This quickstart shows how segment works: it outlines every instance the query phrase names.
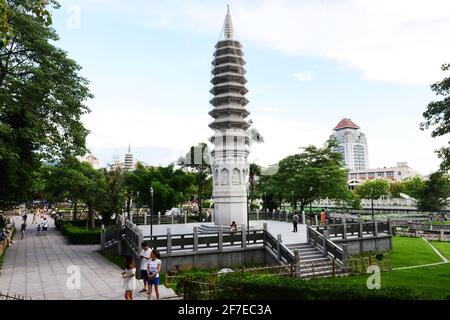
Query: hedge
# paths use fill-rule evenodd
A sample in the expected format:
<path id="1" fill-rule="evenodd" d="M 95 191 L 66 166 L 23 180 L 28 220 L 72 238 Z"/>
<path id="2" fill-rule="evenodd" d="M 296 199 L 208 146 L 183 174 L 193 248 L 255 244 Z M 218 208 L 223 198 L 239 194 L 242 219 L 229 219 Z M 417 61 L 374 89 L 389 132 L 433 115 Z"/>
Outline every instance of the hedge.
<path id="1" fill-rule="evenodd" d="M 318 283 L 318 282 L 283 276 L 263 275 L 254 275 L 238 273 L 230 273 L 219 276 L 217 282 L 217 286 L 229 289 L 234 288 L 237 290 L 217 290 L 217 298 L 225 300 L 230 299 L 263 300 L 411 300 L 420 299 L 420 295 L 415 291 L 405 287 L 389 286 L 383 286 L 378 290 L 369 290 L 364 285 L 352 283 L 334 283 L 330 282 L 325 284 Z"/>
<path id="2" fill-rule="evenodd" d="M 81 220 L 79 221 L 68 221 L 56 220 L 55 223 L 56 228 L 62 231 L 62 234 L 73 244 L 100 244 L 101 231 L 99 228 L 93 229 L 85 229 L 86 221 Z"/>

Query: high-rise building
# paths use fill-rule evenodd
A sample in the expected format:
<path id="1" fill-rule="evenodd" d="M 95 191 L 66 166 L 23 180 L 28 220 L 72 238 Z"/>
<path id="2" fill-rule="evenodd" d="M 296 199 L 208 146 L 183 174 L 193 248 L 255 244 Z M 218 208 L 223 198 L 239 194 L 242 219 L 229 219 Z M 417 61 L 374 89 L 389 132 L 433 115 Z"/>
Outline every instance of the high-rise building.
<path id="1" fill-rule="evenodd" d="M 242 46 L 234 37 L 233 27 L 230 12 L 228 7 L 223 30 L 222 38 L 215 46 L 212 75 L 212 81 L 213 87 L 210 91 L 214 96 L 210 103 L 215 107 L 209 113 L 215 120 L 208 126 L 216 132 L 210 140 L 215 146 L 211 154 L 211 164 L 213 175 L 214 221 L 216 225 L 230 225 L 233 221 L 238 225 L 247 224 L 247 185 L 249 170 L 248 156 L 250 151 L 251 139 L 249 135 L 250 122 L 244 119 L 250 114 L 245 107 L 249 102 L 244 96 L 248 91 L 245 86 L 246 82 Z"/>
<path id="2" fill-rule="evenodd" d="M 99 169 L 100 167 L 100 163 L 99 159 L 94 156 L 91 154 L 86 154 L 86 155 L 82 157 L 78 157 L 78 160 L 82 162 L 86 162 L 90 164 L 91 164 L 94 169 Z"/>
<path id="3" fill-rule="evenodd" d="M 129 144 L 128 151 L 128 152 L 129 153 L 125 154 L 123 168 L 125 171 L 129 171 L 134 170 L 135 167 L 133 155 L 131 152 L 131 148 Z"/>
<path id="4" fill-rule="evenodd" d="M 330 138 L 335 139 L 338 145 L 336 151 L 341 153 L 343 156 L 344 166 L 351 170 L 361 170 L 369 168 L 368 151 L 367 142 L 365 134 L 360 131 L 360 127 L 350 120 L 351 119 L 343 118 L 333 130 L 334 131 Z"/>

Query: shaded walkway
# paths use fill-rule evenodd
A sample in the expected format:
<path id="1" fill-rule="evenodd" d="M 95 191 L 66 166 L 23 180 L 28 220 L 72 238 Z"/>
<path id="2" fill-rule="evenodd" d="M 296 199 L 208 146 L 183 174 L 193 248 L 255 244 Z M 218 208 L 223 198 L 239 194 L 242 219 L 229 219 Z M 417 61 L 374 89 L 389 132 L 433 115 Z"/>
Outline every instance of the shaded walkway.
<path id="1" fill-rule="evenodd" d="M 36 225 L 31 224 L 32 216 L 28 215 L 28 226 L 25 239 L 19 241 L 21 218 L 15 217 L 17 231 L 14 239 L 15 243 L 10 247 L 6 253 L 0 276 L 0 291 L 23 295 L 35 299 L 59 300 L 64 299 L 99 300 L 123 299 L 121 269 L 99 254 L 95 250 L 99 249 L 100 245 L 71 245 L 54 226 L 54 222 L 51 218 L 48 236 L 36 236 Z M 71 275 L 67 271 L 68 266 L 79 266 L 81 274 L 80 290 L 69 290 L 67 286 L 68 279 Z M 173 296 L 173 291 L 160 286 L 161 298 Z M 147 299 L 146 295 L 135 294 L 135 299 Z M 142 288 L 142 281 L 137 286 L 137 291 Z"/>

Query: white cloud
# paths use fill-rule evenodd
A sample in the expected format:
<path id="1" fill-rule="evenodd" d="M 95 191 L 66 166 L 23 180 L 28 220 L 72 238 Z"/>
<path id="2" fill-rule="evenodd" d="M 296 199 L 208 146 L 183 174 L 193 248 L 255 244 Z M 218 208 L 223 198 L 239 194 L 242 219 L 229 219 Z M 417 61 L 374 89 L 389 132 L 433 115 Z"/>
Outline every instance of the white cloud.
<path id="1" fill-rule="evenodd" d="M 304 72 L 298 72 L 294 74 L 293 73 L 294 78 L 301 82 L 303 82 L 307 81 L 312 80 L 312 73 L 310 71 L 306 71 Z"/>
<path id="2" fill-rule="evenodd" d="M 328 1 L 266 0 L 257 2 L 248 0 L 246 1 L 231 1 L 231 9 L 237 36 L 245 42 L 252 41 L 294 56 L 309 56 L 330 59 L 344 65 L 361 71 L 365 79 L 373 81 L 382 81 L 406 84 L 428 84 L 441 78 L 440 64 L 450 61 L 450 42 L 446 41 L 450 27 L 450 0 L 393 0 L 344 0 Z M 225 2 L 185 1 L 166 1 L 163 6 L 158 2 L 139 1 L 137 5 L 143 8 L 139 13 L 147 26 L 175 29 L 189 33 L 208 33 L 215 36 L 219 33 L 226 9 Z M 121 10 L 126 10 L 126 6 L 121 6 Z"/>

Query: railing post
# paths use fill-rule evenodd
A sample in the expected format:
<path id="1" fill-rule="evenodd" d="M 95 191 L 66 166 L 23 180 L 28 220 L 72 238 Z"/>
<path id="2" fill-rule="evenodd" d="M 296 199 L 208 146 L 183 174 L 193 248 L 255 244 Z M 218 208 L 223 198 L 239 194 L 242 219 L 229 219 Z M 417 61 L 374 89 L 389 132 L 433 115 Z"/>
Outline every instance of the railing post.
<path id="1" fill-rule="evenodd" d="M 388 234 L 391 235 L 392 235 L 392 223 L 390 218 L 387 218 L 387 222 Z"/>
<path id="2" fill-rule="evenodd" d="M 162 212 L 158 211 L 158 224 L 157 222 L 158 225 L 161 224 L 161 213 Z"/>
<path id="3" fill-rule="evenodd" d="M 306 225 L 307 224 L 305 218 L 305 212 L 303 209 L 302 214 L 302 223 Z"/>
<path id="4" fill-rule="evenodd" d="M 328 231 L 329 230 L 324 230 L 323 233 L 323 244 L 322 242 L 323 250 L 323 254 L 325 258 L 328 254 L 327 247 Z"/>
<path id="5" fill-rule="evenodd" d="M 257 209 L 256 212 L 256 219 L 258 222 L 259 218 L 259 209 Z"/>
<path id="6" fill-rule="evenodd" d="M 318 216 L 316 215 L 314 215 L 315 219 L 315 225 L 318 226 L 319 225 L 318 222 Z"/>
<path id="7" fill-rule="evenodd" d="M 223 251 L 223 228 L 220 224 L 218 227 L 218 251 L 221 252 Z"/>
<path id="8" fill-rule="evenodd" d="M 343 265 L 343 270 L 344 272 L 348 272 L 348 253 L 347 244 L 343 244 L 342 246 L 343 252 L 343 257 L 342 261 Z"/>
<path id="9" fill-rule="evenodd" d="M 343 232 L 342 239 L 347 239 L 347 224 L 345 216 L 342 221 L 344 223 L 342 224 Z"/>
<path id="10" fill-rule="evenodd" d="M 267 223 L 263 223 L 263 244 L 265 248 L 267 245 L 266 232 L 267 234 Z"/>
<path id="11" fill-rule="evenodd" d="M 441 229 L 439 235 L 439 241 L 445 241 L 444 229 Z"/>
<path id="12" fill-rule="evenodd" d="M 300 256 L 299 251 L 300 250 L 296 249 L 294 251 L 294 275 L 295 277 L 299 277 L 300 275 Z"/>
<path id="13" fill-rule="evenodd" d="M 174 224 L 174 215 L 172 212 L 171 217 L 171 224 Z"/>
<path id="14" fill-rule="evenodd" d="M 194 239 L 193 244 L 193 249 L 194 253 L 198 253 L 198 228 L 199 227 L 195 226 L 193 228 L 193 235 Z"/>
<path id="15" fill-rule="evenodd" d="M 242 224 L 241 229 L 242 237 L 242 241 L 241 246 L 242 248 L 246 248 L 247 244 L 247 234 L 246 225 L 244 224 Z"/>
<path id="16" fill-rule="evenodd" d="M 308 226 L 306 226 L 306 240 L 308 241 L 306 241 L 309 245 L 310 241 L 310 227 Z"/>
<path id="17" fill-rule="evenodd" d="M 281 256 L 280 245 L 282 242 L 282 236 L 283 235 L 279 234 L 277 236 L 277 250 L 278 260 L 281 261 Z"/>
<path id="18" fill-rule="evenodd" d="M 378 222 L 376 220 L 372 223 L 374 224 L 374 229 L 373 234 L 374 236 L 378 236 Z"/>
<path id="19" fill-rule="evenodd" d="M 187 224 L 187 210 L 184 214 L 184 223 Z"/>
<path id="20" fill-rule="evenodd" d="M 363 225 L 359 219 L 358 226 L 358 238 L 363 238 Z"/>
<path id="21" fill-rule="evenodd" d="M 104 249 L 105 247 L 105 227 L 102 223 L 101 228 L 101 248 Z"/>
<path id="22" fill-rule="evenodd" d="M 167 254 L 170 254 L 171 253 L 172 241 L 171 232 L 171 228 L 167 228 Z"/>
<path id="23" fill-rule="evenodd" d="M 147 225 L 148 213 L 146 212 L 144 212 L 144 225 Z"/>

